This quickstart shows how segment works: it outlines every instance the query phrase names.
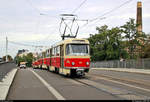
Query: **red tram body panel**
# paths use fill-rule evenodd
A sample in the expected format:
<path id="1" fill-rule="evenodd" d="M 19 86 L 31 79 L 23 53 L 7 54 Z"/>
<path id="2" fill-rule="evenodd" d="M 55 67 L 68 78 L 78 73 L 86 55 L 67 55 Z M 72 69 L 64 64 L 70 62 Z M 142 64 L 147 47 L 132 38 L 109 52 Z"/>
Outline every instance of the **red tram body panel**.
<path id="1" fill-rule="evenodd" d="M 76 68 L 80 67 L 81 69 L 81 67 L 85 68 L 89 68 L 90 64 L 90 58 L 67 58 L 65 59 L 64 60 L 64 67 L 71 67 L 69 68 L 73 67 L 77 67 Z M 75 63 L 73 66 L 72 63 Z"/>

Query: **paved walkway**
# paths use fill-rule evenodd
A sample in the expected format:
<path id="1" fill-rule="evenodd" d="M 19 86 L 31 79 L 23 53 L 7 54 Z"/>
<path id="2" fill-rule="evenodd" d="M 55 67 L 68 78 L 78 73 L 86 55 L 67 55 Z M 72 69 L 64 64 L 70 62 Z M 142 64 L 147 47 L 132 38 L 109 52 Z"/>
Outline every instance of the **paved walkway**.
<path id="1" fill-rule="evenodd" d="M 14 68 L 14 69 L 10 71 L 5 79 L 3 79 L 3 82 L 0 82 L 0 100 L 6 100 L 7 95 L 10 87 L 12 83 L 14 78 L 17 71 L 17 68 Z"/>
<path id="2" fill-rule="evenodd" d="M 104 70 L 117 71 L 130 72 L 144 74 L 150 74 L 150 69 L 141 69 L 127 68 L 91 68 L 93 69 Z"/>

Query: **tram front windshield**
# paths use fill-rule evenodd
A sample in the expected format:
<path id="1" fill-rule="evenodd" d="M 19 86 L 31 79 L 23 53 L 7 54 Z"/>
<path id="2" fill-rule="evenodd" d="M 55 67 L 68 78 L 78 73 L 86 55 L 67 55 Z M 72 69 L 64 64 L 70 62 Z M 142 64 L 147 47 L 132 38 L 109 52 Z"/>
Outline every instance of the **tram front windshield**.
<path id="1" fill-rule="evenodd" d="M 89 51 L 88 53 L 88 46 L 90 45 L 84 44 L 67 44 L 66 49 L 66 55 L 84 55 L 82 56 L 87 55 L 88 55 Z"/>

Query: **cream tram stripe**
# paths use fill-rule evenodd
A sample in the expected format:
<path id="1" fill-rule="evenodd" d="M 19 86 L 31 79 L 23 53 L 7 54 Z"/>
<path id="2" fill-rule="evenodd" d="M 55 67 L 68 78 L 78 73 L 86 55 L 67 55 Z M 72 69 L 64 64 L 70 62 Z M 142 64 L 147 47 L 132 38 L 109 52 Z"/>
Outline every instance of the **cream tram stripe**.
<path id="1" fill-rule="evenodd" d="M 31 70 L 29 71 L 32 71 L 35 76 L 43 83 L 54 96 L 59 100 L 65 100 L 65 98 L 59 93 L 49 84 L 41 77 L 35 72 Z"/>

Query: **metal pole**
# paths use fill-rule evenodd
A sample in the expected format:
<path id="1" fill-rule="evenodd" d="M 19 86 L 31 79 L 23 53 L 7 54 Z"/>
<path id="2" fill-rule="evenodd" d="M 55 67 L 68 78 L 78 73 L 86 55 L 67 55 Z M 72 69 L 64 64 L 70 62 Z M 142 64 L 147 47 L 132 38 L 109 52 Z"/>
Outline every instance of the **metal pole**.
<path id="1" fill-rule="evenodd" d="M 6 63 L 8 60 L 7 52 L 8 48 L 8 40 L 6 36 Z"/>

